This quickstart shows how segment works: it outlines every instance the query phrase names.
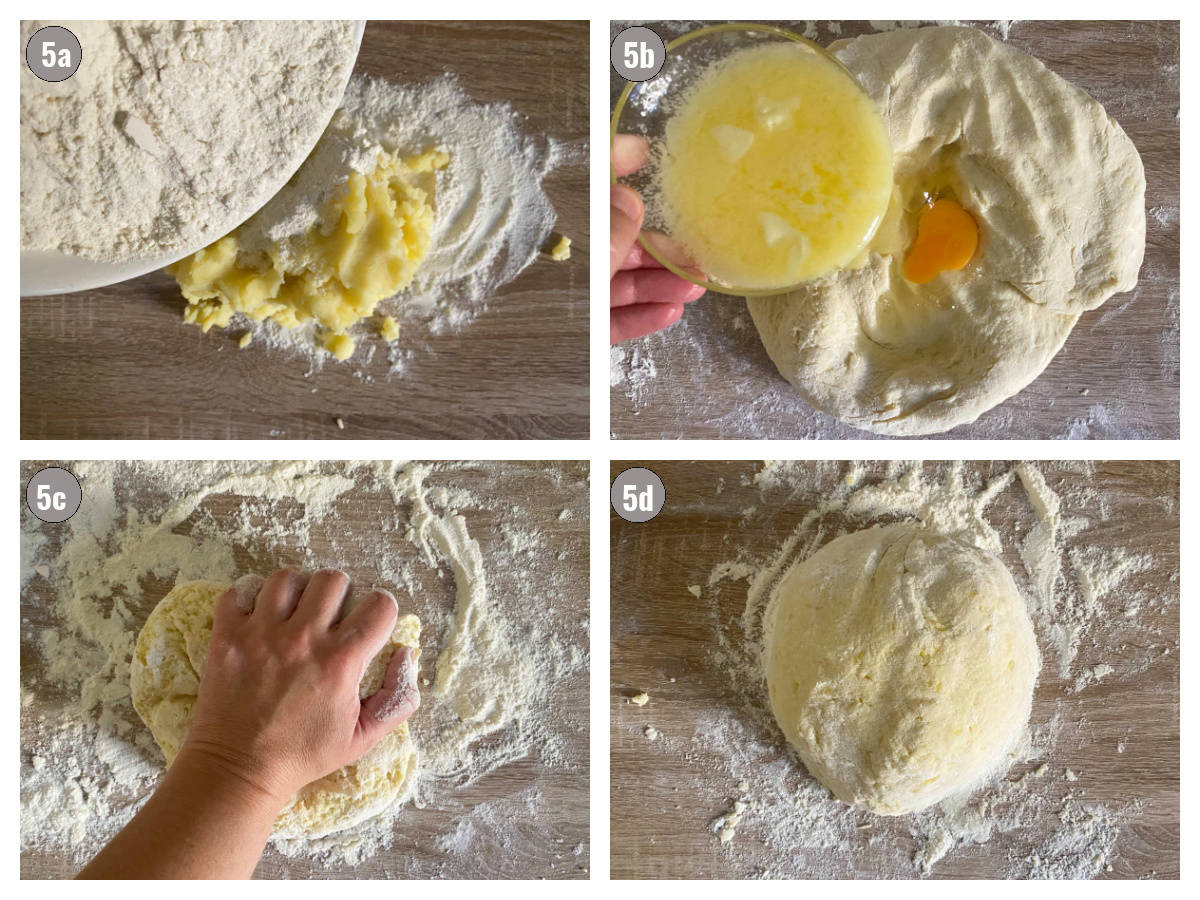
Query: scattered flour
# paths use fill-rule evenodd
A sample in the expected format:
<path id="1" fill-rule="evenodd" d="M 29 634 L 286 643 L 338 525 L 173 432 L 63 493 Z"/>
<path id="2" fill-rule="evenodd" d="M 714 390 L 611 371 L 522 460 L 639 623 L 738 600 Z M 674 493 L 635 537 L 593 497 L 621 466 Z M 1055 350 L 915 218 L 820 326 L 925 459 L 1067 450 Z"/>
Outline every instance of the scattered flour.
<path id="1" fill-rule="evenodd" d="M 1180 212 L 1178 206 L 1156 206 L 1148 210 L 1148 215 L 1155 220 L 1157 224 L 1164 227 L 1179 221 Z"/>

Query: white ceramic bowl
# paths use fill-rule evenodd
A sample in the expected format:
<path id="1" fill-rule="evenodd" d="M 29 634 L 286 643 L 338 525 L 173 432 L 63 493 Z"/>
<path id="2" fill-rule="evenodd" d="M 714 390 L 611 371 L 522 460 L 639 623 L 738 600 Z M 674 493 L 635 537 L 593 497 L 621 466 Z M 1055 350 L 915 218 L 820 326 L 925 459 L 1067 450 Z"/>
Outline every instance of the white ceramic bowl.
<path id="1" fill-rule="evenodd" d="M 111 285 L 155 271 L 190 255 L 211 242 L 211 238 L 157 257 L 132 259 L 113 263 L 90 260 L 54 251 L 21 251 L 21 296 L 40 296 L 66 293 Z M 300 148 L 290 164 L 258 206 L 248 211 L 240 221 L 231 223 L 222 233 L 227 233 L 251 217 L 283 187 L 305 160 L 324 131 L 322 126 L 312 142 Z M 338 107 L 353 68 L 353 64 L 347 68 L 346 77 L 330 107 L 322 112 L 323 121 L 326 125 Z M 365 20 L 357 22 L 353 54 L 356 59 L 365 26 Z"/>

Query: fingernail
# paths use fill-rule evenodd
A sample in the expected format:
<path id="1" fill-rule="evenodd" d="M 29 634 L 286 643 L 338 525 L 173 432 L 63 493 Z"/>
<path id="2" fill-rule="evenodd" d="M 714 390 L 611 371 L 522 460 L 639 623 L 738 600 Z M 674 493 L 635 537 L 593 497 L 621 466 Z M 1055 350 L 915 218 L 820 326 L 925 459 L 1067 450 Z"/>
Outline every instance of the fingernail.
<path id="1" fill-rule="evenodd" d="M 610 205 L 619 210 L 630 219 L 636 221 L 641 217 L 643 208 L 641 199 L 635 191 L 623 185 L 612 185 L 610 191 Z"/>
<path id="2" fill-rule="evenodd" d="M 392 603 L 398 611 L 398 602 L 393 594 L 389 591 L 379 588 L 373 588 L 373 593 L 390 599 Z"/>

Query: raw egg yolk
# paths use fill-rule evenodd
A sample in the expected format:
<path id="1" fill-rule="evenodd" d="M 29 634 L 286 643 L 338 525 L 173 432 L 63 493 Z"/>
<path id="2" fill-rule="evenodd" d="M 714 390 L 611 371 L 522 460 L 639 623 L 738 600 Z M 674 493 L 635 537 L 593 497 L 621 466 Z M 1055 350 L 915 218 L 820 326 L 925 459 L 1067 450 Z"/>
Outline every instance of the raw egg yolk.
<path id="1" fill-rule="evenodd" d="M 955 201 L 942 198 L 925 207 L 918 221 L 917 234 L 904 262 L 904 278 L 916 284 L 924 284 L 932 280 L 941 272 L 962 269 L 970 260 L 977 249 L 979 233 L 977 224 L 971 214 Z"/>

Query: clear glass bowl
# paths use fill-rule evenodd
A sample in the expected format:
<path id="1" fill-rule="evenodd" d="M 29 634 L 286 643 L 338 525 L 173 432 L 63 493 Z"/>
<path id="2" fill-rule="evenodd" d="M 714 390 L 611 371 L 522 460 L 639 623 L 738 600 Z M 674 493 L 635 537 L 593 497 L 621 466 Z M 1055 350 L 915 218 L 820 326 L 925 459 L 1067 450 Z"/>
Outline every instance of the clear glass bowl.
<path id="1" fill-rule="evenodd" d="M 767 24 L 730 23 L 705 27 L 678 37 L 666 45 L 666 59 L 660 74 L 647 82 L 627 84 L 616 104 L 610 122 L 610 147 L 618 134 L 639 136 L 646 139 L 652 149 L 665 139 L 666 126 L 670 118 L 669 99 L 684 96 L 711 65 L 738 51 L 774 42 L 789 41 L 805 46 L 837 66 L 860 92 L 866 93 L 851 72 L 823 47 L 797 34 Z M 711 291 L 735 296 L 771 296 L 787 292 L 801 286 L 797 283 L 768 288 L 748 288 L 725 282 L 707 274 L 682 245 L 671 236 L 654 189 L 658 175 L 656 154 L 652 153 L 647 163 L 636 172 L 619 177 L 610 165 L 610 182 L 627 185 L 637 191 L 645 202 L 645 222 L 638 240 L 649 254 L 674 273 Z M 873 235 L 867 233 L 861 242 L 864 247 Z"/>

